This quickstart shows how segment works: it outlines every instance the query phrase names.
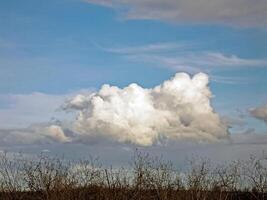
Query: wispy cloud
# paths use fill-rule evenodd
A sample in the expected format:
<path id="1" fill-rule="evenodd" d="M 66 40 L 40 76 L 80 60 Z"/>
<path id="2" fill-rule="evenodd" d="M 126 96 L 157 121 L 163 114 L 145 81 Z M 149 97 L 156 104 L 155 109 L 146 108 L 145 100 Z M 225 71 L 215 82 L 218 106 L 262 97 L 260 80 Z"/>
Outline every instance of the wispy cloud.
<path id="1" fill-rule="evenodd" d="M 216 75 L 210 74 L 210 77 L 211 81 L 219 83 L 230 84 L 247 84 L 249 82 L 253 82 L 253 81 L 250 77 L 250 79 L 243 77 L 229 77 L 228 75 L 228 77 Z"/>
<path id="2" fill-rule="evenodd" d="M 60 113 L 55 112 L 60 106 L 64 101 L 67 95 L 52 95 L 41 93 L 32 93 L 30 94 L 5 94 L 0 95 L 0 128 L 6 128 L 25 127 L 30 124 L 49 120 L 53 117 L 60 115 Z"/>
<path id="3" fill-rule="evenodd" d="M 89 89 L 87 90 L 80 90 L 64 94 L 49 94 L 37 92 L 32 93 L 28 94 L 0 94 L 0 129 L 20 128 L 24 128 L 32 124 L 39 123 L 46 121 L 52 120 L 56 118 L 59 118 L 63 120 L 73 116 L 70 113 L 68 114 L 64 112 L 60 112 L 62 104 L 69 98 L 71 98 L 78 93 L 82 94 L 86 94 L 91 93 L 93 89 Z"/>
<path id="4" fill-rule="evenodd" d="M 93 4 L 99 5 L 107 7 L 114 7 L 115 5 L 113 1 L 107 0 L 88 0 L 90 1 L 86 0 L 81 0 L 84 2 L 89 2 Z"/>
<path id="5" fill-rule="evenodd" d="M 117 11 L 124 19 L 147 19 L 160 20 L 177 23 L 207 24 L 221 24 L 239 26 L 266 26 L 267 22 L 267 1 L 265 0 L 250 1 L 244 0 L 215 0 L 211 1 L 207 0 L 197 0 L 199 1 L 191 0 L 82 0 L 89 3 L 90 3 L 107 7 L 111 7 Z"/>
<path id="6" fill-rule="evenodd" d="M 153 62 L 155 61 L 175 70 L 184 69 L 189 68 L 194 68 L 198 71 L 200 67 L 206 71 L 211 70 L 217 67 L 231 68 L 232 67 L 256 67 L 263 66 L 267 65 L 267 59 L 249 59 L 241 58 L 235 55 L 226 55 L 222 53 L 218 52 L 196 52 L 194 53 L 188 53 L 178 54 L 175 56 L 171 56 L 149 55 L 129 55 L 128 58 L 135 60 L 142 60 L 146 62 Z"/>
<path id="7" fill-rule="evenodd" d="M 158 43 L 143 45 L 139 46 L 125 47 L 106 48 L 99 45 L 96 45 L 100 48 L 108 52 L 122 54 L 133 54 L 152 53 L 164 53 L 181 50 L 187 48 L 191 47 L 190 46 L 189 44 L 179 44 L 173 43 L 169 42 L 171 43 Z"/>
<path id="8" fill-rule="evenodd" d="M 175 71 L 180 70 L 188 72 L 196 72 L 203 71 L 207 72 L 218 69 L 228 69 L 240 67 L 262 67 L 267 66 L 267 58 L 259 59 L 242 58 L 236 55 L 228 55 L 220 52 L 206 51 L 201 51 L 195 46 L 191 44 L 184 44 L 186 43 L 180 45 L 176 43 L 158 43 L 156 44 L 149 44 L 140 46 L 126 47 L 115 47 L 109 48 L 99 47 L 104 51 L 118 54 L 127 59 L 131 61 L 138 62 L 143 62 L 148 63 L 156 65 L 154 66 L 166 67 Z"/>

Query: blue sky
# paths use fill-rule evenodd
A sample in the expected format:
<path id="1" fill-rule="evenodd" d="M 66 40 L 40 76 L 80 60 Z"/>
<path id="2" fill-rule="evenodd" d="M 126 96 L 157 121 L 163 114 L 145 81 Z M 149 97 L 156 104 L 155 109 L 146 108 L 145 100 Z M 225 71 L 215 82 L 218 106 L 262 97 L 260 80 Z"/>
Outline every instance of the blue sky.
<path id="1" fill-rule="evenodd" d="M 200 72 L 208 73 L 211 79 L 210 86 L 213 96 L 212 103 L 216 111 L 225 118 L 231 118 L 233 128 L 232 132 L 245 132 L 252 129 L 258 134 L 267 134 L 267 124 L 249 115 L 249 110 L 267 103 L 267 31 L 265 18 L 258 25 L 255 19 L 264 16 L 264 11 L 257 16 L 252 16 L 250 21 L 250 12 L 244 17 L 241 12 L 238 21 L 231 17 L 222 20 L 214 16 L 214 21 L 206 20 L 206 16 L 199 14 L 199 21 L 192 17 L 184 17 L 180 20 L 175 17 L 166 17 L 163 12 L 155 17 L 152 10 L 149 16 L 142 14 L 148 7 L 126 1 L 123 3 L 104 0 L 97 1 L 61 0 L 48 1 L 36 0 L 21 1 L 17 0 L 0 1 L 0 71 L 0 125 L 4 128 L 28 127 L 33 123 L 40 123 L 51 120 L 54 116 L 65 118 L 62 113 L 54 112 L 68 96 L 86 90 L 97 90 L 105 83 L 122 87 L 134 82 L 146 88 L 150 88 L 168 79 L 176 73 L 181 71 L 193 74 Z M 42 113 L 38 113 L 39 106 L 43 107 L 48 106 Z M 235 121 L 242 121 L 241 125 Z M 169 0 L 166 4 L 173 2 Z"/>
<path id="2" fill-rule="evenodd" d="M 187 52 L 206 51 L 219 52 L 229 56 L 234 55 L 246 59 L 266 59 L 267 53 L 266 29 L 258 28 L 240 28 L 215 25 L 182 25 L 150 20 L 125 20 L 119 19 L 117 14 L 111 9 L 79 1 L 30 1 L 24 2 L 11 0 L 1 2 L 1 22 L 2 28 L 0 32 L 1 42 L 1 84 L 0 93 L 26 93 L 37 91 L 51 93 L 63 93 L 82 88 L 93 87 L 98 87 L 106 82 L 122 86 L 132 82 L 137 82 L 145 86 L 152 86 L 167 78 L 174 73 L 164 67 L 154 67 L 155 64 L 136 62 L 130 62 L 119 55 L 107 52 L 98 47 L 98 45 L 104 48 L 129 47 L 141 46 L 158 43 L 171 43 L 188 45 Z M 222 69 L 215 72 L 221 76 L 231 76 L 238 77 L 242 72 L 242 77 L 259 81 L 265 81 L 263 75 L 265 69 L 256 69 L 252 66 L 252 69 L 241 69 L 231 71 Z M 144 71 L 152 75 L 149 79 L 141 75 Z"/>

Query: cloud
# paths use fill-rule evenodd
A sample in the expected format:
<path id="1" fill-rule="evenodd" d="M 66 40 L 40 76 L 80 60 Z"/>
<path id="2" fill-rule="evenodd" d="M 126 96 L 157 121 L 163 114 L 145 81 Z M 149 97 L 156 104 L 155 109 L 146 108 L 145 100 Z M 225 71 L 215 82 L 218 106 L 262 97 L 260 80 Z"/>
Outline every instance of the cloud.
<path id="1" fill-rule="evenodd" d="M 143 54 L 127 55 L 126 58 L 133 61 L 141 61 L 149 63 L 153 63 L 162 65 L 174 70 L 184 70 L 189 72 L 204 71 L 214 70 L 219 68 L 220 69 L 224 68 L 224 69 L 236 67 L 259 67 L 267 65 L 267 60 L 263 59 L 249 59 L 241 58 L 235 55 L 226 55 L 222 53 L 218 52 L 198 52 L 194 53 L 188 53 L 178 54 L 175 56 L 167 56 L 151 54 Z"/>
<path id="2" fill-rule="evenodd" d="M 93 89 L 88 89 L 86 90 L 80 90 L 73 92 L 62 94 L 51 94 L 36 92 L 31 93 L 27 94 L 0 94 L 0 129 L 16 129 L 28 127 L 32 124 L 36 124 L 53 120 L 58 119 L 65 120 L 74 116 L 70 113 L 62 112 L 61 107 L 64 102 L 68 99 L 79 94 L 88 94 L 92 93 Z"/>
<path id="3" fill-rule="evenodd" d="M 54 95 L 50 94 L 40 93 L 34 92 L 36 93 L 24 94 L 0 94 L 0 128 L 20 128 L 29 126 L 31 124 L 38 123 L 49 120 L 54 117 L 63 118 L 67 117 L 66 113 L 60 112 L 55 112 L 64 102 L 67 97 L 71 95 L 71 94 Z"/>
<path id="4" fill-rule="evenodd" d="M 46 128 L 46 130 L 45 135 L 55 140 L 56 141 L 64 143 L 66 142 L 70 142 L 71 140 L 72 139 L 65 135 L 65 134 L 61 127 L 57 125 L 52 125 Z"/>
<path id="5" fill-rule="evenodd" d="M 207 0 L 197 0 L 199 1 L 191 0 L 83 0 L 89 3 L 109 7 L 114 9 L 125 19 L 147 19 L 160 20 L 176 23 L 207 24 L 221 24 L 235 26 L 243 26 L 247 27 L 252 26 L 267 26 L 267 4 L 266 0 L 258 0 L 254 1 L 248 0 L 215 0 L 211 1 Z"/>
<path id="6" fill-rule="evenodd" d="M 161 43 L 149 44 L 138 46 L 119 47 L 107 48 L 97 45 L 98 47 L 107 52 L 114 53 L 120 55 L 130 61 L 136 62 L 140 62 L 149 63 L 158 66 L 163 66 L 176 71 L 178 70 L 193 73 L 199 72 L 201 71 L 208 72 L 212 70 L 223 69 L 227 69 L 245 67 L 263 67 L 267 66 L 267 58 L 250 59 L 252 58 L 243 58 L 236 55 L 230 54 L 225 54 L 221 52 L 205 51 L 199 51 L 195 45 L 183 43 L 179 44 L 169 42 L 171 43 Z"/>
<path id="7" fill-rule="evenodd" d="M 106 142 L 128 144 L 132 144 L 142 146 L 150 146 L 156 144 L 166 144 L 172 142 L 192 141 L 208 143 L 230 139 L 228 129 L 232 126 L 242 125 L 244 121 L 239 121 L 234 119 L 221 117 L 214 110 L 211 104 L 212 94 L 208 86 L 209 82 L 209 77 L 203 73 L 199 73 L 191 77 L 185 73 L 177 73 L 174 77 L 152 88 L 144 88 L 134 83 L 124 88 L 104 84 L 99 91 L 94 92 L 86 90 L 64 95 L 51 95 L 39 93 L 34 93 L 26 95 L 1 95 L 0 117 L 5 120 L 1 121 L 0 138 L 1 136 L 0 145 L 39 144 L 62 143 L 93 144 Z M 266 122 L 266 111 L 267 105 L 250 110 L 251 115 Z M 54 120 L 44 123 L 38 123 L 41 121 L 48 121 L 53 115 L 54 110 L 60 107 L 68 113 L 62 112 L 59 116 L 63 121 Z M 252 139 L 263 142 L 264 134 L 256 137 L 251 135 Z M 31 121 L 33 124 L 25 128 L 23 128 Z M 10 124 L 4 128 L 5 122 Z M 17 122 L 20 126 L 14 126 Z M 238 143 L 236 138 L 234 143 Z M 257 142 L 251 140 L 253 144 Z M 250 141 L 246 139 L 246 143 Z"/>
<path id="8" fill-rule="evenodd" d="M 92 145 L 83 145 L 76 143 L 52 143 L 52 141 L 49 143 L 38 143 L 38 145 L 25 145 L 13 146 L 9 145 L 4 147 L 0 146 L 0 150 L 12 152 L 28 153 L 29 157 L 34 155 L 39 156 L 40 153 L 49 152 L 49 156 L 60 156 L 64 155 L 64 159 L 75 160 L 88 159 L 90 154 L 94 158 L 99 158 L 99 162 L 104 166 L 108 167 L 112 165 L 114 168 L 119 167 L 127 167 L 132 161 L 133 156 L 137 148 L 141 152 L 149 153 L 149 155 L 161 157 L 162 155 L 165 160 L 170 160 L 173 162 L 174 166 L 180 169 L 184 167 L 189 158 L 195 158 L 199 156 L 203 158 L 208 158 L 214 162 L 220 162 L 225 163 L 238 160 L 247 160 L 252 155 L 261 157 L 262 156 L 267 157 L 267 137 L 263 135 L 252 133 L 254 134 L 245 134 L 241 133 L 239 134 L 232 134 L 230 142 L 208 143 L 198 143 L 187 141 L 174 141 L 165 145 L 155 145 L 148 147 L 137 147 L 135 145 L 107 143 L 100 143 Z"/>
<path id="9" fill-rule="evenodd" d="M 46 123 L 44 124 L 34 124 L 26 128 L 8 129 L 0 129 L 0 138 L 1 136 L 0 144 L 1 146 L 20 145 L 39 144 L 60 143 L 65 143 L 70 141 L 70 137 L 66 136 L 64 132 L 60 126 Z"/>
<path id="10" fill-rule="evenodd" d="M 246 144 L 257 145 L 261 145 L 259 144 L 266 145 L 267 143 L 267 135 L 263 133 L 257 133 L 253 132 L 256 130 L 249 128 L 251 129 L 246 130 L 244 133 L 240 133 L 232 134 L 231 139 L 233 144 L 236 145 Z"/>
<path id="11" fill-rule="evenodd" d="M 260 106 L 256 108 L 254 108 L 250 110 L 250 114 L 254 117 L 260 120 L 263 120 L 267 125 L 267 103 L 266 105 Z"/>
<path id="12" fill-rule="evenodd" d="M 139 46 L 129 47 L 123 47 L 111 48 L 107 48 L 103 47 L 98 44 L 94 44 L 98 47 L 105 51 L 113 53 L 122 54 L 132 54 L 151 53 L 162 53 L 167 52 L 176 51 L 180 49 L 184 49 L 189 47 L 191 45 L 187 44 L 181 44 L 173 43 L 169 42 L 171 43 L 153 43 Z"/>
<path id="13" fill-rule="evenodd" d="M 110 140 L 122 143 L 130 143 L 144 146 L 148 146 L 170 140 L 188 140 L 212 142 L 217 141 L 222 138 L 227 138 L 228 134 L 227 125 L 222 122 L 218 114 L 214 112 L 210 102 L 212 95 L 208 87 L 208 76 L 203 73 L 199 73 L 192 77 L 185 73 L 177 73 L 174 77 L 153 88 L 144 88 L 134 83 L 122 89 L 115 86 L 105 85 L 97 92 L 89 95 L 78 95 L 65 103 L 64 108 L 67 110 L 73 110 L 78 112 L 78 116 L 72 123 L 72 130 L 76 135 L 73 139 L 74 142 L 78 138 L 88 138 L 88 141 L 98 138 Z"/>
<path id="14" fill-rule="evenodd" d="M 211 81 L 219 83 L 228 84 L 246 84 L 251 83 L 255 81 L 253 78 L 243 77 L 235 77 L 223 76 L 213 75 L 214 74 L 210 75 Z"/>

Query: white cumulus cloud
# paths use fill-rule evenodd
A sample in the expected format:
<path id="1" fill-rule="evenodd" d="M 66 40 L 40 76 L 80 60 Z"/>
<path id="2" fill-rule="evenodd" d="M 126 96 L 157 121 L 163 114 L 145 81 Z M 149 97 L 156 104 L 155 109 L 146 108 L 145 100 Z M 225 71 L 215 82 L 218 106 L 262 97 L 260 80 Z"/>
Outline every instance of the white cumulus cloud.
<path id="1" fill-rule="evenodd" d="M 88 142 L 92 138 L 104 138 L 123 143 L 130 143 L 145 146 L 149 146 L 167 140 L 177 140 L 186 139 L 200 141 L 216 141 L 222 138 L 227 138 L 228 134 L 227 125 L 222 122 L 219 116 L 214 110 L 211 105 L 211 99 L 212 95 L 208 86 L 209 80 L 207 75 L 203 73 L 199 73 L 192 77 L 185 73 L 177 73 L 174 77 L 153 88 L 144 88 L 134 83 L 124 88 L 120 88 L 115 86 L 105 85 L 97 92 L 88 95 L 80 94 L 66 102 L 65 107 L 66 110 L 74 110 L 78 112 L 78 116 L 72 123 L 72 131 L 76 134 L 76 138 L 88 138 Z M 64 140 L 69 138 L 64 138 L 65 134 L 59 134 L 58 137 Z"/>

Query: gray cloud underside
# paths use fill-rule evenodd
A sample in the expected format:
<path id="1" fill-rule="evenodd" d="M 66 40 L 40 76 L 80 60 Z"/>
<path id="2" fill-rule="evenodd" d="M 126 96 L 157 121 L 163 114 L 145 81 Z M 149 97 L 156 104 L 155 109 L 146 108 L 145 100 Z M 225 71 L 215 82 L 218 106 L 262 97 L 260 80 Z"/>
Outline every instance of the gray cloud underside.
<path id="1" fill-rule="evenodd" d="M 215 0 L 211 1 L 207 0 L 135 0 L 83 0 L 87 2 L 116 9 L 123 19 L 151 19 L 167 21 L 177 23 L 209 24 L 222 24 L 238 26 L 265 26 L 267 23 L 267 0 L 253 0 L 255 1 L 247 0 Z"/>

